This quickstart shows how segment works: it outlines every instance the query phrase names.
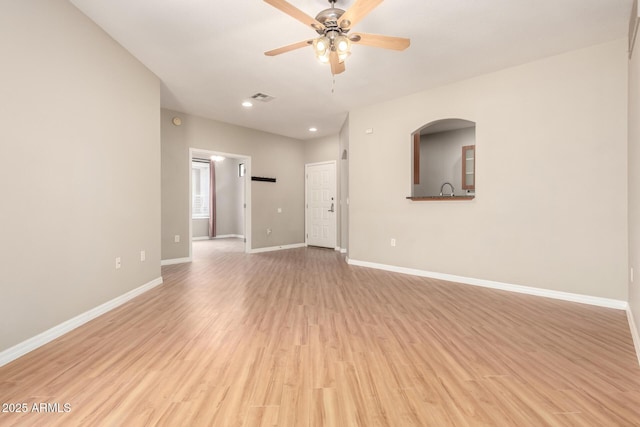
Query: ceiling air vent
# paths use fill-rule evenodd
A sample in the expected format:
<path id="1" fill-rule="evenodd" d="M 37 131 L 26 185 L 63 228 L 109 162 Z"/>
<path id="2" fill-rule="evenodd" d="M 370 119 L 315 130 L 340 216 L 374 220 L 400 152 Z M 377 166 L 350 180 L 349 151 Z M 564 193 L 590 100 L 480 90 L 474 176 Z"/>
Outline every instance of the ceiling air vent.
<path id="1" fill-rule="evenodd" d="M 257 93 L 253 95 L 252 94 L 251 98 L 257 101 L 264 102 L 269 102 L 276 98 L 269 95 L 262 93 Z"/>

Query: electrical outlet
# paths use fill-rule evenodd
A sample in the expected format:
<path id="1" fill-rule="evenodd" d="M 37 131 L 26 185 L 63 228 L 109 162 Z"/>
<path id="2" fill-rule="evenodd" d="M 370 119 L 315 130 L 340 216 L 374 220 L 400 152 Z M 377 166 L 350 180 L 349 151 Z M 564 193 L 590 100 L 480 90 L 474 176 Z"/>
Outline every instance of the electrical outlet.
<path id="1" fill-rule="evenodd" d="M 180 241 L 180 235 L 175 235 L 174 237 L 174 241 L 175 243 L 179 243 Z"/>
<path id="2" fill-rule="evenodd" d="M 115 267 L 116 269 L 120 269 L 121 267 L 121 259 L 120 257 L 116 257 L 115 260 Z"/>
<path id="3" fill-rule="evenodd" d="M 267 235 L 270 235 L 272 232 L 273 231 L 269 228 L 268 227 L 266 231 Z"/>
<path id="4" fill-rule="evenodd" d="M 391 238 L 390 241 L 390 245 L 393 247 L 397 246 L 396 245 L 396 240 L 395 238 Z"/>
<path id="5" fill-rule="evenodd" d="M 140 261 L 145 261 L 146 259 L 146 253 L 143 249 L 140 253 Z"/>
<path id="6" fill-rule="evenodd" d="M 277 208 L 277 213 L 282 213 L 282 208 Z"/>

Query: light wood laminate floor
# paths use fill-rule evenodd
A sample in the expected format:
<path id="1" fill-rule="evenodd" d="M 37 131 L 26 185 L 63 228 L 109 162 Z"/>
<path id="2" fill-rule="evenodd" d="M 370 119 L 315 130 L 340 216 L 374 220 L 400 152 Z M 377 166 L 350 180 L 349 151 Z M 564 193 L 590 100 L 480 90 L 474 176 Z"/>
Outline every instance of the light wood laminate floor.
<path id="1" fill-rule="evenodd" d="M 640 372 L 624 311 L 596 307 L 409 276 L 347 265 L 338 253 L 310 247 L 248 256 L 236 240 L 195 242 L 193 263 L 163 267 L 164 284 L 0 369 L 0 403 L 69 403 L 70 413 L 0 414 L 0 425 L 219 426 L 640 426 Z"/>

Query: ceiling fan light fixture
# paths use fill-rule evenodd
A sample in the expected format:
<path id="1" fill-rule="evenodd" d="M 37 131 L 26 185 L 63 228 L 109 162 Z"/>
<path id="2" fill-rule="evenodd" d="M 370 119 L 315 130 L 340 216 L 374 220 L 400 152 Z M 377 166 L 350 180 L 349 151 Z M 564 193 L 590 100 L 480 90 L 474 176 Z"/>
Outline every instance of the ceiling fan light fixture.
<path id="1" fill-rule="evenodd" d="M 320 12 L 313 18 L 286 0 L 263 0 L 293 18 L 310 27 L 318 34 L 317 38 L 305 40 L 265 52 L 265 56 L 274 56 L 311 45 L 318 60 L 322 63 L 330 63 L 332 75 L 343 73 L 345 69 L 344 61 L 350 55 L 351 43 L 359 43 L 368 46 L 402 51 L 410 46 L 410 39 L 382 35 L 362 33 L 358 34 L 349 34 L 355 25 L 380 4 L 384 0 L 352 0 L 352 4 L 347 11 L 335 7 L 336 2 L 346 2 L 346 0 L 328 0 L 331 7 Z"/>
<path id="2" fill-rule="evenodd" d="M 331 49 L 331 41 L 326 37 L 325 36 L 314 39 L 313 44 L 314 51 L 316 56 L 320 62 L 325 63 L 329 62 L 329 58 Z"/>
<path id="3" fill-rule="evenodd" d="M 349 52 L 350 50 L 350 41 L 347 36 L 342 35 L 338 37 L 337 36 L 335 44 L 336 43 L 338 54 L 343 53 Z"/>
<path id="4" fill-rule="evenodd" d="M 340 61 L 344 61 L 350 54 L 351 42 L 348 37 L 344 35 L 340 35 L 340 36 L 336 38 L 334 44 L 336 47 L 336 51 L 338 55 Z"/>
<path id="5" fill-rule="evenodd" d="M 326 37 L 317 37 L 313 42 L 313 47 L 317 57 L 319 57 L 323 55 L 330 50 L 330 44 L 331 46 L 330 40 Z"/>

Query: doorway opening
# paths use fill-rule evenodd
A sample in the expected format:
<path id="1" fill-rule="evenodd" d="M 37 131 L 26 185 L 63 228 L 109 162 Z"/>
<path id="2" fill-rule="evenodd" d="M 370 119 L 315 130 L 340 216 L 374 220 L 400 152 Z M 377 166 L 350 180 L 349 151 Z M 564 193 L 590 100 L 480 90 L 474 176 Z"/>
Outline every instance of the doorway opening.
<path id="1" fill-rule="evenodd" d="M 249 253 L 251 248 L 251 158 L 245 155 L 194 148 L 190 148 L 189 153 L 190 170 L 189 181 L 190 207 L 189 230 L 189 257 L 193 258 L 193 242 L 201 240 L 232 239 L 241 240 L 243 251 Z"/>

